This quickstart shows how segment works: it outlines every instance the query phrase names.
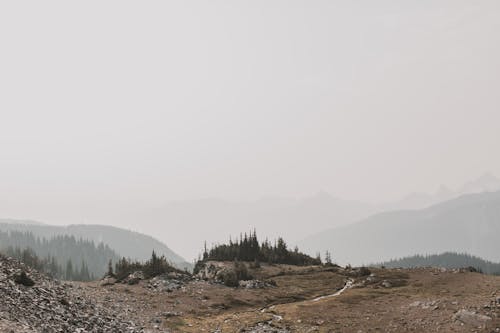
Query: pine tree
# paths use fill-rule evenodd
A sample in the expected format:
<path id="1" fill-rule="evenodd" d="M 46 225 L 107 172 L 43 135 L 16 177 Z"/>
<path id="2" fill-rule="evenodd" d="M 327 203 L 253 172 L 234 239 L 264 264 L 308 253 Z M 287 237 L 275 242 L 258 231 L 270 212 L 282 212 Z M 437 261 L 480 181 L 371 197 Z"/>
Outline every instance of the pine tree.
<path id="1" fill-rule="evenodd" d="M 327 265 L 331 265 L 332 263 L 331 253 L 327 250 L 325 253 L 325 262 Z"/>
<path id="2" fill-rule="evenodd" d="M 112 277 L 114 276 L 113 269 L 112 259 L 109 259 L 108 266 L 108 270 L 106 275 Z M 125 259 L 124 257 L 123 260 Z"/>
<path id="3" fill-rule="evenodd" d="M 72 280 L 74 278 L 73 265 L 71 259 L 68 259 L 67 263 L 66 264 L 65 276 L 66 280 Z"/>

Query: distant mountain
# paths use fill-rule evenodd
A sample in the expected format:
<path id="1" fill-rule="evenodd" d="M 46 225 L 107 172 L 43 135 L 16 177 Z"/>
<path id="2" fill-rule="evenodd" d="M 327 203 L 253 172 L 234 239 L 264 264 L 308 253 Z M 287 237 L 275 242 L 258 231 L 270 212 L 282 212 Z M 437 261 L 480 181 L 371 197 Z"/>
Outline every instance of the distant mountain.
<path id="1" fill-rule="evenodd" d="M 102 225 L 80 225 L 58 226 L 39 224 L 40 225 L 16 223 L 1 223 L 5 220 L 0 220 L 0 231 L 9 231 L 13 230 L 22 231 L 28 231 L 37 236 L 49 239 L 54 236 L 59 235 L 71 235 L 75 237 L 93 241 L 97 243 L 103 243 L 107 245 L 121 256 L 139 260 L 145 260 L 149 259 L 153 250 L 158 254 L 163 255 L 176 266 L 180 268 L 191 268 L 192 264 L 189 263 L 161 242 L 150 236 L 143 234 L 115 227 Z"/>
<path id="2" fill-rule="evenodd" d="M 34 225 L 43 225 L 45 224 L 37 221 L 29 220 L 10 219 L 0 219 L 0 223 L 5 224 L 15 224 Z"/>
<path id="3" fill-rule="evenodd" d="M 388 268 L 405 268 L 428 267 L 458 268 L 469 267 L 473 267 L 487 274 L 491 274 L 500 275 L 500 263 L 494 263 L 490 261 L 487 261 L 475 256 L 450 252 L 446 252 L 438 255 L 417 255 L 393 260 L 377 265 L 378 266 L 384 266 Z"/>
<path id="4" fill-rule="evenodd" d="M 438 203 L 456 198 L 462 195 L 485 192 L 494 192 L 500 190 L 500 179 L 490 173 L 486 173 L 476 179 L 467 182 L 456 190 L 453 190 L 443 185 L 442 184 L 434 194 L 420 193 L 413 193 L 399 200 L 392 202 L 382 204 L 377 207 L 379 211 L 383 211 L 407 209 L 422 209 Z"/>
<path id="5" fill-rule="evenodd" d="M 280 236 L 286 239 L 294 240 L 301 239 L 305 234 L 335 226 L 344 225 L 354 222 L 375 212 L 374 208 L 369 205 L 354 201 L 339 199 L 321 191 L 316 195 L 300 199 L 269 197 L 254 201 L 236 202 L 219 199 L 208 199 L 177 201 L 170 202 L 153 210 L 139 212 L 134 216 L 126 216 L 127 220 L 141 220 L 141 230 L 159 235 L 164 235 L 163 241 L 168 240 L 168 244 L 190 258 L 195 258 L 200 254 L 205 240 L 209 246 L 213 243 L 224 242 L 231 236 L 238 237 L 241 231 L 256 228 L 258 233 L 275 240 Z M 177 238 L 172 236 L 179 224 L 183 226 L 182 230 L 194 230 L 187 235 L 176 234 Z"/>
<path id="6" fill-rule="evenodd" d="M 200 253 L 205 240 L 210 246 L 212 243 L 225 242 L 229 236 L 238 237 L 241 230 L 257 229 L 258 233 L 274 239 L 280 236 L 294 243 L 315 232 L 331 228 L 343 226 L 359 221 L 374 214 L 392 210 L 421 209 L 454 198 L 464 193 L 500 188 L 500 180 L 490 174 L 486 174 L 467 183 L 454 191 L 442 185 L 435 194 L 415 193 L 395 202 L 372 205 L 363 202 L 338 198 L 323 191 L 311 196 L 302 198 L 268 197 L 252 201 L 230 201 L 212 198 L 193 200 L 172 201 L 158 207 L 123 216 L 122 220 L 131 225 L 136 221 L 141 221 L 140 226 L 142 231 L 156 235 L 190 259 L 195 259 Z M 191 228 L 195 232 L 189 233 L 188 240 L 175 232 L 180 224 L 184 230 Z"/>
<path id="7" fill-rule="evenodd" d="M 308 237 L 297 243 L 299 247 L 305 251 L 313 254 L 317 251 L 331 251 L 333 257 L 338 263 L 365 264 L 413 255 L 417 253 L 440 253 L 450 251 L 464 253 L 472 253 L 488 260 L 500 262 L 500 242 L 498 241 L 500 233 L 500 191 L 465 195 L 455 199 L 420 210 L 407 210 L 387 212 L 374 215 L 352 225 L 326 230 Z"/>
<path id="8" fill-rule="evenodd" d="M 481 192 L 492 192 L 500 190 L 500 179 L 490 173 L 486 173 L 477 179 L 470 181 L 466 183 L 458 190 L 456 194 L 480 193 Z"/>

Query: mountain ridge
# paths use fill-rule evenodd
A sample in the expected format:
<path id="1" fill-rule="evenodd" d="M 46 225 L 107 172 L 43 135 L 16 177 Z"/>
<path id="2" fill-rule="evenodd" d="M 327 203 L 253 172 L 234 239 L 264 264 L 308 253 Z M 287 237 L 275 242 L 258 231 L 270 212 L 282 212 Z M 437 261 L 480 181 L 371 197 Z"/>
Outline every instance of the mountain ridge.
<path id="1" fill-rule="evenodd" d="M 417 253 L 439 253 L 448 251 L 473 253 L 487 260 L 494 261 L 500 261 L 500 245 L 496 239 L 496 235 L 500 234 L 500 191 L 464 195 L 457 198 L 419 210 L 402 210 L 379 213 L 347 226 L 328 229 L 309 236 L 298 242 L 299 247 L 310 253 L 329 251 L 333 253 L 333 257 L 341 263 L 363 264 L 384 261 L 399 257 L 411 256 Z M 357 250 L 356 244 L 362 244 L 371 251 L 364 252 Z"/>
<path id="2" fill-rule="evenodd" d="M 114 250 L 121 256 L 139 260 L 148 260 L 153 250 L 161 255 L 165 255 L 168 260 L 178 267 L 191 269 L 191 264 L 163 243 L 151 236 L 141 233 L 117 227 L 105 225 L 96 225 L 78 224 L 63 226 L 59 226 L 44 224 L 34 225 L 7 223 L 3 223 L 4 220 L 0 219 L 0 230 L 5 231 L 15 230 L 16 231 L 28 231 L 37 236 L 49 238 L 58 235 L 71 235 L 76 237 L 93 241 L 97 243 L 104 243 Z"/>

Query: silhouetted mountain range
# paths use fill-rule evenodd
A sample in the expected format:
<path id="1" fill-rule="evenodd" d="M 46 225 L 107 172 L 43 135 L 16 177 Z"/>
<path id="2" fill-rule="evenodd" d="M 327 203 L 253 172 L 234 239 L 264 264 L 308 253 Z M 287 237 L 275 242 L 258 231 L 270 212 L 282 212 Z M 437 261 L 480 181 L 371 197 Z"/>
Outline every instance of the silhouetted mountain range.
<path id="1" fill-rule="evenodd" d="M 472 253 L 488 260 L 495 261 L 500 261 L 500 243 L 497 238 L 500 233 L 500 191 L 465 195 L 455 199 L 420 210 L 404 210 L 381 213 L 372 216 L 354 224 L 324 231 L 308 237 L 298 243 L 301 248 L 310 253 L 329 251 L 333 253 L 333 258 L 340 263 L 363 264 L 384 261 L 400 257 L 410 256 L 415 254 L 440 253 L 448 251 Z"/>
<path id="2" fill-rule="evenodd" d="M 202 249 L 195 246 L 206 241 L 210 244 L 226 241 L 229 236 L 237 237 L 242 230 L 247 230 L 256 228 L 258 232 L 273 240 L 281 236 L 288 240 L 300 239 L 306 234 L 331 227 L 333 225 L 341 225 L 354 222 L 375 212 L 374 208 L 359 202 L 339 199 L 321 191 L 316 195 L 301 199 L 270 197 L 254 201 L 242 202 L 235 202 L 218 199 L 210 199 L 190 200 L 170 202 L 154 210 L 138 212 L 136 216 L 127 216 L 129 220 L 140 220 L 142 230 L 148 233 L 154 233 L 168 244 L 182 253 L 189 258 L 195 258 L 200 254 Z M 193 232 L 183 237 L 172 237 L 172 231 L 178 225 L 191 226 Z M 189 236 L 189 242 L 184 238 Z"/>
<path id="3" fill-rule="evenodd" d="M 201 253 L 201 248 L 196 248 L 196 244 L 202 244 L 206 240 L 210 244 L 224 241 L 230 236 L 238 236 L 240 231 L 256 228 L 259 233 L 273 239 L 282 237 L 294 243 L 313 233 L 331 228 L 348 225 L 378 213 L 395 210 L 420 209 L 458 196 L 464 193 L 481 192 L 485 190 L 500 189 L 500 180 L 488 173 L 461 186 L 456 190 L 450 190 L 443 186 L 434 194 L 415 193 L 398 201 L 388 203 L 372 204 L 338 198 L 323 191 L 311 196 L 302 198 L 266 197 L 258 200 L 237 202 L 211 198 L 195 200 L 172 201 L 154 209 L 122 217 L 132 225 L 134 220 L 141 221 L 141 231 L 157 235 L 160 239 L 190 258 L 194 258 Z M 191 226 L 194 232 L 189 235 L 189 243 L 182 237 L 173 237 L 172 232 L 178 225 Z"/>
<path id="4" fill-rule="evenodd" d="M 422 193 L 413 193 L 400 200 L 390 203 L 383 204 L 378 208 L 382 211 L 409 209 L 421 209 L 444 201 L 453 199 L 465 194 L 469 194 L 485 192 L 492 192 L 500 190 L 500 179 L 490 173 L 486 173 L 476 179 L 467 182 L 455 190 L 453 190 L 442 184 L 434 194 Z"/>

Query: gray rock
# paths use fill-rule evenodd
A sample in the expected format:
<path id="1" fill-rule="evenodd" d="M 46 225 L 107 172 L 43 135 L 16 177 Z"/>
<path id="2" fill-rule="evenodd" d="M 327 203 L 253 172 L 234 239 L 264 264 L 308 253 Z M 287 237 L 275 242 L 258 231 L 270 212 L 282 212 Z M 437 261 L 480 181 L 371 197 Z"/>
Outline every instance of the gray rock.
<path id="1" fill-rule="evenodd" d="M 239 281 L 239 286 L 243 288 L 250 289 L 261 289 L 271 287 L 274 285 L 265 281 L 257 280 L 241 280 L 243 281 Z"/>
<path id="2" fill-rule="evenodd" d="M 472 326 L 476 327 L 480 327 L 486 325 L 490 320 L 491 322 L 492 318 L 485 315 L 479 314 L 472 311 L 469 311 L 465 309 L 461 309 L 453 315 L 453 319 Z"/>
<path id="3" fill-rule="evenodd" d="M 0 256 L 0 332 L 7 332 L 11 330 L 15 332 L 44 332 L 48 333 L 57 332 L 122 332 L 139 333 L 143 330 L 129 322 L 121 321 L 119 313 L 115 313 L 110 309 L 97 305 L 90 299 L 83 296 L 80 288 L 74 287 L 70 284 L 54 280 L 40 273 L 13 259 Z M 25 272 L 28 277 L 34 282 L 34 286 L 28 287 L 14 282 L 21 272 Z"/>
<path id="4" fill-rule="evenodd" d="M 145 279 L 144 273 L 141 271 L 135 271 L 127 276 L 122 282 L 126 284 L 133 285 L 138 284 L 140 281 Z"/>
<path id="5" fill-rule="evenodd" d="M 392 286 L 392 285 L 389 281 L 385 280 L 381 282 L 381 285 L 385 288 L 391 288 Z"/>
<path id="6" fill-rule="evenodd" d="M 113 285 L 117 282 L 116 278 L 107 276 L 100 281 L 100 285 L 103 286 Z"/>

